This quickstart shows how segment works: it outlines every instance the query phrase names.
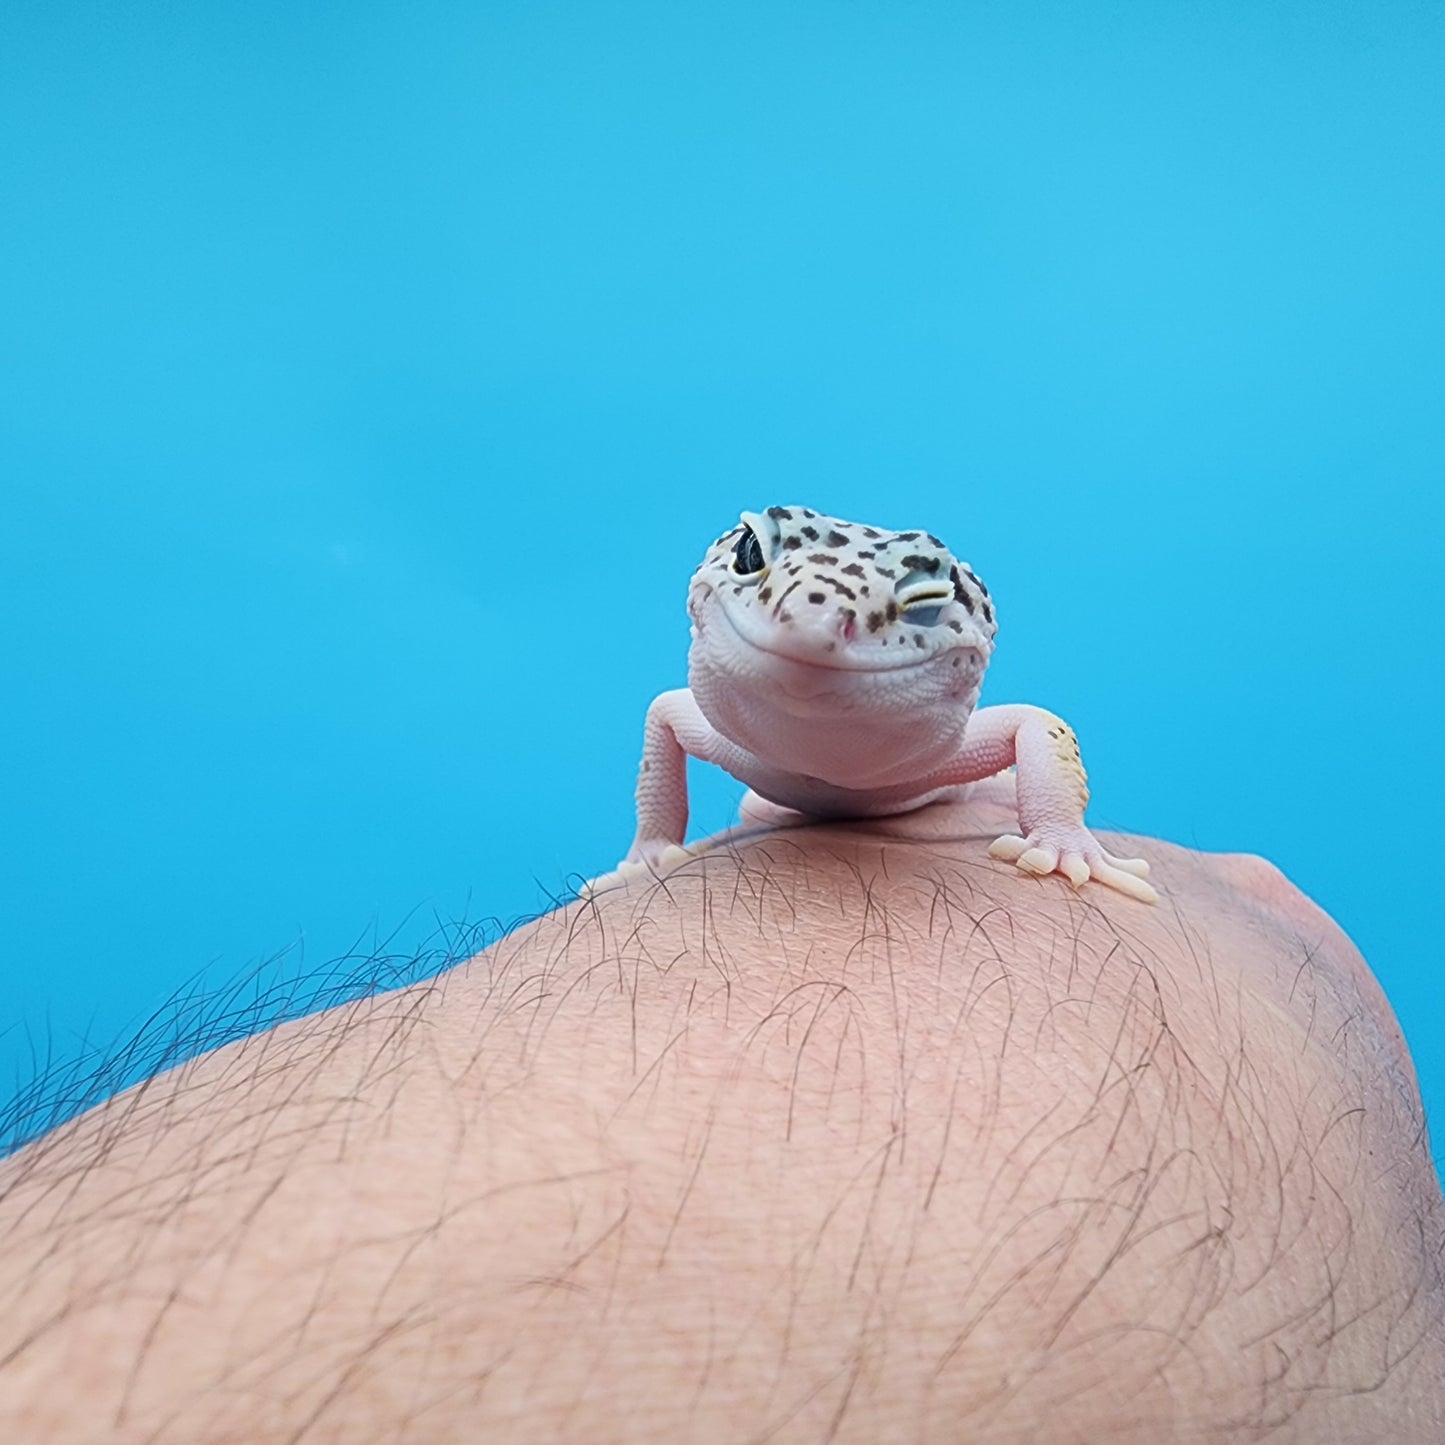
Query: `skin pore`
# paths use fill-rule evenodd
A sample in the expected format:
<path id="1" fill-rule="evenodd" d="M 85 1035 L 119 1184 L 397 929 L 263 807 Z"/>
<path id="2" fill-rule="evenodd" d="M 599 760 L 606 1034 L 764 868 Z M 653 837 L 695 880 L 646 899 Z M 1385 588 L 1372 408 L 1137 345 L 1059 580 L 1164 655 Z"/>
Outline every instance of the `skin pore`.
<path id="1" fill-rule="evenodd" d="M 645 880 L 545 916 L 445 976 L 232 1043 L 90 1111 L 0 1165 L 0 1438 L 25 1442 L 630 1441 L 1437 1442 L 1445 1437 L 1445 1220 L 1407 1047 L 1371 973 L 1340 930 L 1267 863 L 1124 839 L 1106 846 L 1154 859 L 1160 906 L 1019 875 L 983 852 L 1008 812 L 1002 784 L 905 817 L 736 837 L 657 882 Z"/>

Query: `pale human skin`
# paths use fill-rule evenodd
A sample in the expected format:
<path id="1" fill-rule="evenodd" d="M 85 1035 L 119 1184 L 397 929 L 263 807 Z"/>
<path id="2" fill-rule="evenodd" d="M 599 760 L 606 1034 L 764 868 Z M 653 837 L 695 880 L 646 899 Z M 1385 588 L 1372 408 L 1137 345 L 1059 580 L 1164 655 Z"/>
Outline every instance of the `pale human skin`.
<path id="1" fill-rule="evenodd" d="M 0 1166 L 0 1439 L 21 1442 L 815 1442 L 1419 1442 L 1445 1440 L 1445 1218 L 1406 1045 L 1372 974 L 1338 928 L 1261 859 L 1197 854 L 1149 840 L 1162 906 L 1022 874 L 985 856 L 1007 809 L 998 783 L 969 799 L 894 818 L 740 837 L 676 869 L 549 914 L 443 978 L 229 1046 L 83 1117 Z"/>

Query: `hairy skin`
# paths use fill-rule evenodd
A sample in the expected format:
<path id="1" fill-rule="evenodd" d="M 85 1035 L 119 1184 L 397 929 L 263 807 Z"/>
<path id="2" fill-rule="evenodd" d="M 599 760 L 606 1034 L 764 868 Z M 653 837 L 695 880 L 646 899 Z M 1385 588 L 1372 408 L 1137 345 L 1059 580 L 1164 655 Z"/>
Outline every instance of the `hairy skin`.
<path id="1" fill-rule="evenodd" d="M 1407 1050 L 1376 982 L 1338 928 L 1263 861 L 1150 847 L 1166 899 L 1159 909 L 1018 875 L 983 856 L 1004 803 L 987 789 L 972 801 L 895 819 L 740 838 L 673 872 L 553 913 L 437 980 L 309 1018 L 214 1052 L 95 1109 L 0 1165 L 0 1438 L 25 1442 L 621 1441 L 1437 1442 L 1445 1437 L 1445 1221 Z"/>

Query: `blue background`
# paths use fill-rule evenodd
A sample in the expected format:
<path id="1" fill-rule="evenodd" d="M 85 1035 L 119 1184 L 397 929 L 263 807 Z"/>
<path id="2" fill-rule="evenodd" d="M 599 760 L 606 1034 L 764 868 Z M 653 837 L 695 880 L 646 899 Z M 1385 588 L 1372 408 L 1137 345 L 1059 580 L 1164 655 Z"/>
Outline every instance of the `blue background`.
<path id="1" fill-rule="evenodd" d="M 615 860 L 631 835 L 630 798 L 645 702 L 684 677 L 686 574 L 741 508 L 788 501 L 949 539 L 1002 599 L 1003 633 L 984 699 L 1047 702 L 1078 727 L 1097 787 L 1093 821 L 1273 858 L 1357 937 L 1402 1016 L 1437 1116 L 1445 1105 L 1445 1031 L 1438 1009 L 1445 349 L 1445 11 L 1438 3 L 1040 4 L 37 4 L 0 9 L 0 584 L 3 594 L 3 1096 L 48 1061 L 59 1111 L 174 1051 L 313 1001 L 432 947 L 462 953 L 479 935 L 437 923 L 516 920 Z M 96 1084 L 83 1070 L 157 1008 L 147 1039 Z M 726 824 L 735 788 L 700 779 L 698 823 Z"/>

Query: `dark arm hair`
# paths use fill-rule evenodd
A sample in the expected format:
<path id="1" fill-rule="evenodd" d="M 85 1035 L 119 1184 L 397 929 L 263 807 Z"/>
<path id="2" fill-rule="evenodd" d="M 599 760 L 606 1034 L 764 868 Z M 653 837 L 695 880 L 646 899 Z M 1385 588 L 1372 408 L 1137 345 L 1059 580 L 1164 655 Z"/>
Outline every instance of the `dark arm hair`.
<path id="1" fill-rule="evenodd" d="M 180 1440 L 542 1438 L 1317 1439 L 1431 1440 L 1442 1411 L 1442 1212 L 1410 1070 L 1330 933 L 1271 920 L 1248 899 L 1190 892 L 1185 858 L 1171 883 L 1172 913 L 999 877 L 967 850 L 820 829 L 710 856 L 657 883 L 558 910 L 501 939 L 465 966 L 235 1040 L 140 1084 L 29 1144 L 0 1171 L 0 1433 L 9 1438 Z"/>

